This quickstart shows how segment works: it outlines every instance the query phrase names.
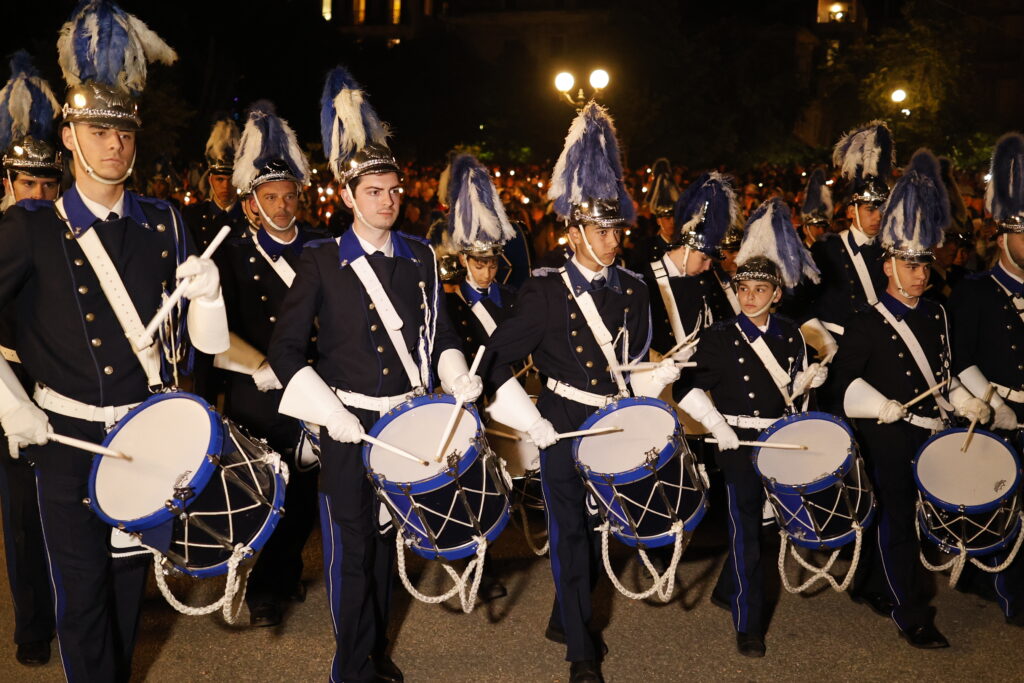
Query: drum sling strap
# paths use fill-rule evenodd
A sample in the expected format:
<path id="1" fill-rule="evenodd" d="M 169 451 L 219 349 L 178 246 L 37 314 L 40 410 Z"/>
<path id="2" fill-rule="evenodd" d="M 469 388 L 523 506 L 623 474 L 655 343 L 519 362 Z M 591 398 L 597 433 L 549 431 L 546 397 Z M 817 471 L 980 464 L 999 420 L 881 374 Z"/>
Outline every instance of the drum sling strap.
<path id="1" fill-rule="evenodd" d="M 153 387 L 162 386 L 163 382 L 160 375 L 160 345 L 155 342 L 144 348 L 136 348 L 133 340 L 145 338 L 145 327 L 116 268 L 102 244 L 95 229 L 89 229 L 84 231 L 76 238 L 87 260 L 97 276 L 103 292 L 130 344 L 134 353 L 146 375 L 148 386 Z M 63 197 L 56 201 L 58 215 L 64 223 L 69 223 L 64 210 Z M 176 234 L 178 229 L 176 216 L 172 210 L 173 228 Z"/>
<path id="2" fill-rule="evenodd" d="M 658 289 L 668 316 L 674 339 L 678 344 L 689 337 L 682 322 L 678 307 L 671 287 L 670 278 L 661 259 L 650 264 L 658 285 Z M 697 323 L 694 332 L 701 325 Z"/>
<path id="3" fill-rule="evenodd" d="M 875 305 L 878 300 L 872 280 L 865 263 L 863 257 L 860 253 L 854 253 L 848 242 L 848 239 L 853 239 L 852 235 L 842 235 L 840 240 L 847 252 L 853 264 L 868 304 Z"/>
<path id="4" fill-rule="evenodd" d="M 762 364 L 768 372 L 781 394 L 787 406 L 793 406 L 793 399 L 788 390 L 791 380 L 790 373 L 783 369 L 765 341 L 763 334 L 751 342 L 737 322 L 736 327 L 742 337 L 748 344 L 758 357 Z M 803 359 L 806 367 L 806 352 Z M 808 398 L 805 396 L 805 407 Z"/>
<path id="5" fill-rule="evenodd" d="M 279 257 L 276 261 L 269 256 L 259 243 L 255 235 L 252 238 L 253 244 L 258 252 L 262 256 L 275 272 L 279 276 L 286 286 L 290 288 L 295 277 L 295 271 L 283 256 Z"/>
<path id="6" fill-rule="evenodd" d="M 588 291 L 578 295 L 574 291 L 569 276 L 563 266 L 559 271 L 565 285 L 573 299 L 578 305 L 608 364 L 621 396 L 630 396 L 622 371 L 616 369 L 620 364 L 613 345 L 614 339 L 604 323 Z"/>
<path id="7" fill-rule="evenodd" d="M 900 337 L 912 356 L 928 386 L 933 386 L 937 384 L 936 377 L 920 344 L 913 332 L 905 321 L 896 319 L 894 315 L 880 301 L 873 305 L 888 323 L 890 324 Z M 953 406 L 939 393 L 934 394 L 942 420 L 947 420 L 947 413 L 953 410 Z"/>
<path id="8" fill-rule="evenodd" d="M 426 382 L 407 347 L 401 332 L 404 322 L 394 307 L 379 279 L 364 254 L 349 263 L 353 270 L 365 289 L 382 321 L 388 336 L 401 362 L 413 389 L 421 389 Z"/>
<path id="9" fill-rule="evenodd" d="M 741 311 L 739 303 L 731 283 L 727 282 L 723 282 L 721 278 L 717 272 L 715 272 L 715 278 L 725 294 L 734 313 L 738 315 Z"/>
<path id="10" fill-rule="evenodd" d="M 483 303 L 483 299 L 472 305 L 470 305 L 461 292 L 457 290 L 458 295 L 476 317 L 483 327 L 488 337 L 492 335 L 497 326 L 497 324 L 485 307 Z"/>

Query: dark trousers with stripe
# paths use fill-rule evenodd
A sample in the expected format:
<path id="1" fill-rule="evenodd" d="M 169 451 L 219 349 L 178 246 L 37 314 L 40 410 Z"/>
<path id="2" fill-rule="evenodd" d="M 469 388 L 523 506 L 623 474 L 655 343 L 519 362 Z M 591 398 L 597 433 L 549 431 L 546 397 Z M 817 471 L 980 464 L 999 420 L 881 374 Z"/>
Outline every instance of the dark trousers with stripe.
<path id="1" fill-rule="evenodd" d="M 5 450 L 0 455 L 0 504 L 2 508 L 4 542 L 8 579 L 12 595 L 15 618 L 14 642 L 20 644 L 38 641 L 48 641 L 54 636 L 55 618 L 37 499 L 35 473 L 26 458 L 12 459 Z"/>
<path id="2" fill-rule="evenodd" d="M 586 490 L 574 463 L 571 440 L 561 440 L 541 452 L 541 479 L 546 508 L 551 554 L 551 566 L 557 596 L 549 622 L 561 625 L 565 633 L 567 650 L 566 661 L 599 660 L 599 650 L 590 629 L 592 612 L 591 596 L 596 577 L 594 519 L 588 515 L 585 502 Z M 595 409 L 544 391 L 538 402 L 538 408 L 543 416 L 550 421 L 558 432 L 575 431 Z"/>
<path id="3" fill-rule="evenodd" d="M 298 420 L 278 413 L 282 390 L 260 392 L 250 377 L 230 372 L 225 407 L 225 414 L 255 437 L 266 439 L 271 448 L 282 456 L 289 469 L 289 477 L 285 497 L 285 514 L 261 551 L 247 581 L 246 603 L 253 607 L 266 601 L 285 600 L 295 594 L 303 573 L 302 552 L 316 522 L 317 506 L 317 472 L 301 472 L 296 468 L 295 451 L 300 432 Z"/>
<path id="4" fill-rule="evenodd" d="M 39 507 L 48 559 L 56 614 L 56 631 L 65 674 L 69 681 L 125 681 L 129 679 L 140 606 L 151 561 L 148 556 L 112 560 L 109 547 L 111 528 L 94 514 L 83 502 L 89 497 L 88 484 L 92 458 L 81 450 L 51 442 L 26 449 L 24 454 L 35 463 Z M 56 433 L 96 442 L 103 441 L 104 425 L 47 413 Z"/>
<path id="5" fill-rule="evenodd" d="M 717 452 L 716 462 L 723 475 L 726 491 L 729 551 L 713 592 L 715 596 L 729 604 L 736 632 L 762 636 L 765 628 L 765 581 L 760 539 L 761 535 L 765 495 L 763 485 L 753 466 L 751 458 L 752 448 L 742 447 L 734 450 Z M 753 430 L 736 429 L 740 440 L 755 440 L 758 432 Z"/>
<path id="6" fill-rule="evenodd" d="M 900 629 L 907 630 L 933 623 L 935 609 L 929 605 L 925 587 L 928 580 L 919 558 L 921 545 L 917 535 L 916 504 L 918 491 L 913 472 L 912 462 L 918 450 L 930 436 L 930 432 L 902 421 L 891 424 L 879 424 L 874 420 L 856 420 L 861 451 L 868 469 L 878 507 L 875 524 L 865 534 L 855 587 L 855 592 L 888 596 L 894 604 L 892 618 Z"/>
<path id="7" fill-rule="evenodd" d="M 321 433 L 320 510 L 325 581 L 336 645 L 330 681 L 374 681 L 376 672 L 370 657 L 384 654 L 388 643 L 386 635 L 394 569 L 394 539 L 382 537 L 378 530 L 378 502 L 363 465 L 361 444 L 343 444 L 331 439 L 324 428 Z M 375 412 L 350 408 L 368 432 L 379 417 Z"/>

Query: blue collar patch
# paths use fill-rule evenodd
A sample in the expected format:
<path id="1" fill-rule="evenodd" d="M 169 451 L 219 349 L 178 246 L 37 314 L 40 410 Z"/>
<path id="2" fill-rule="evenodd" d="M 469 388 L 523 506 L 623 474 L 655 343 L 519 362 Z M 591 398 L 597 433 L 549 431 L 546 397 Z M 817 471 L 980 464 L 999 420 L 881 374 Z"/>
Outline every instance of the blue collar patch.
<path id="1" fill-rule="evenodd" d="M 364 250 L 353 228 L 351 226 L 339 239 L 339 267 L 343 268 L 356 259 L 368 255 Z M 405 258 L 419 264 L 419 262 L 411 248 L 402 236 L 397 231 L 391 231 L 391 240 L 393 247 L 393 254 L 395 258 Z"/>
<path id="2" fill-rule="evenodd" d="M 91 228 L 95 223 L 100 221 L 84 203 L 77 189 L 77 185 L 73 185 L 63 196 L 63 206 L 72 231 L 76 238 Z M 140 201 L 133 192 L 124 191 L 124 216 L 132 219 L 135 223 L 148 230 L 152 230 L 147 217 L 143 211 Z"/>

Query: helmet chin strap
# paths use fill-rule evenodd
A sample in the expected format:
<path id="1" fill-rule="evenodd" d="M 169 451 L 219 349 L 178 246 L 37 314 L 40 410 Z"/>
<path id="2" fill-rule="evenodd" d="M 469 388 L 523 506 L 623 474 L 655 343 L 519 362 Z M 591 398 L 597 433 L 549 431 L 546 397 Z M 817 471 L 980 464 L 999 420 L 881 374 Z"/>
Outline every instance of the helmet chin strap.
<path id="1" fill-rule="evenodd" d="M 581 235 L 590 257 L 601 266 L 605 268 L 610 267 L 614 262 L 614 254 L 611 261 L 607 263 L 603 262 L 596 254 L 588 240 L 586 233 L 585 226 L 578 226 Z"/>
<path id="2" fill-rule="evenodd" d="M 260 216 L 267 227 L 282 232 L 290 230 L 294 225 L 296 221 L 296 217 L 294 214 L 285 227 L 278 226 L 268 215 L 264 210 L 259 200 L 258 195 L 254 188 L 252 195 L 257 205 Z"/>
<path id="3" fill-rule="evenodd" d="M 94 180 L 102 184 L 111 185 L 119 185 L 124 183 L 133 172 L 137 149 L 133 152 L 133 156 L 130 164 L 124 175 L 117 179 L 111 180 L 98 175 L 87 160 L 80 146 L 77 135 L 76 127 L 74 122 L 69 122 L 74 146 L 79 161 L 86 173 Z"/>
<path id="4" fill-rule="evenodd" d="M 348 191 L 350 199 L 352 200 L 352 210 L 355 217 L 365 225 L 376 230 L 387 230 L 390 228 L 379 228 L 368 221 L 359 208 L 355 199 L 355 195 L 349 183 L 346 183 L 345 190 Z"/>
<path id="5" fill-rule="evenodd" d="M 1009 262 L 1014 266 L 1019 269 L 1024 270 L 1024 266 L 1019 263 L 1014 259 L 1009 250 L 1008 244 L 1009 238 L 1009 233 L 1004 233 L 1003 238 L 1003 252 Z"/>
<path id="6" fill-rule="evenodd" d="M 908 299 L 916 300 L 920 297 L 909 294 L 903 287 L 899 275 L 896 263 L 896 257 L 892 255 L 891 261 L 893 273 L 897 288 L 901 295 Z"/>

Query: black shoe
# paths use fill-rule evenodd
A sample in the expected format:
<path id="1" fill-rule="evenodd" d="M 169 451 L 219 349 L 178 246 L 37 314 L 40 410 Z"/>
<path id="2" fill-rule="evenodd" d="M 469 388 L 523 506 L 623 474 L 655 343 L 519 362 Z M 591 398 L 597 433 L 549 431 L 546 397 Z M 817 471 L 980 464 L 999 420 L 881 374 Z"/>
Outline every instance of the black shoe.
<path id="1" fill-rule="evenodd" d="M 585 660 L 577 662 L 572 662 L 570 666 L 570 672 L 569 683 L 603 683 L 604 679 L 601 673 L 599 661 L 595 660 Z"/>
<path id="2" fill-rule="evenodd" d="M 545 633 L 545 638 L 557 644 L 566 645 L 566 637 L 564 632 L 561 628 L 549 623 Z M 592 634 L 592 637 L 596 643 L 600 645 L 602 659 L 607 655 L 609 650 L 607 645 L 603 640 L 600 635 Z"/>
<path id="3" fill-rule="evenodd" d="M 712 592 L 710 599 L 710 603 L 726 611 L 731 613 L 731 608 L 727 599 L 724 599 Z"/>
<path id="4" fill-rule="evenodd" d="M 382 654 L 383 655 L 371 656 L 375 671 L 377 681 L 392 683 L 401 683 L 405 680 L 402 672 L 388 655 Z"/>
<path id="5" fill-rule="evenodd" d="M 307 590 L 304 582 L 299 581 L 288 594 L 284 595 L 286 600 L 292 602 L 298 602 L 300 603 L 305 602 Z"/>
<path id="6" fill-rule="evenodd" d="M 889 597 L 881 594 L 873 593 L 852 593 L 851 591 L 850 596 L 851 600 L 858 604 L 866 604 L 877 614 L 884 617 L 890 617 L 894 608 L 893 604 Z"/>
<path id="7" fill-rule="evenodd" d="M 282 621 L 283 617 L 281 606 L 277 601 L 265 601 L 250 605 L 250 622 L 253 627 L 271 627 L 279 625 Z"/>
<path id="8" fill-rule="evenodd" d="M 41 640 L 22 643 L 17 645 L 16 656 L 17 661 L 23 665 L 28 666 L 42 666 L 49 662 L 51 655 L 51 646 L 49 640 Z"/>
<path id="9" fill-rule="evenodd" d="M 763 637 L 753 634 L 737 632 L 736 637 L 737 649 L 740 654 L 747 657 L 756 658 L 765 657 L 766 649 Z"/>
<path id="10" fill-rule="evenodd" d="M 495 577 L 491 576 L 484 576 L 480 584 L 478 596 L 482 602 L 487 603 L 500 598 L 507 596 L 508 592 L 503 583 Z"/>
<path id="11" fill-rule="evenodd" d="M 945 637 L 939 632 L 935 626 L 931 624 L 927 624 L 914 627 L 906 631 L 900 630 L 900 636 L 906 640 L 911 646 L 921 649 L 938 649 L 950 647 Z"/>

